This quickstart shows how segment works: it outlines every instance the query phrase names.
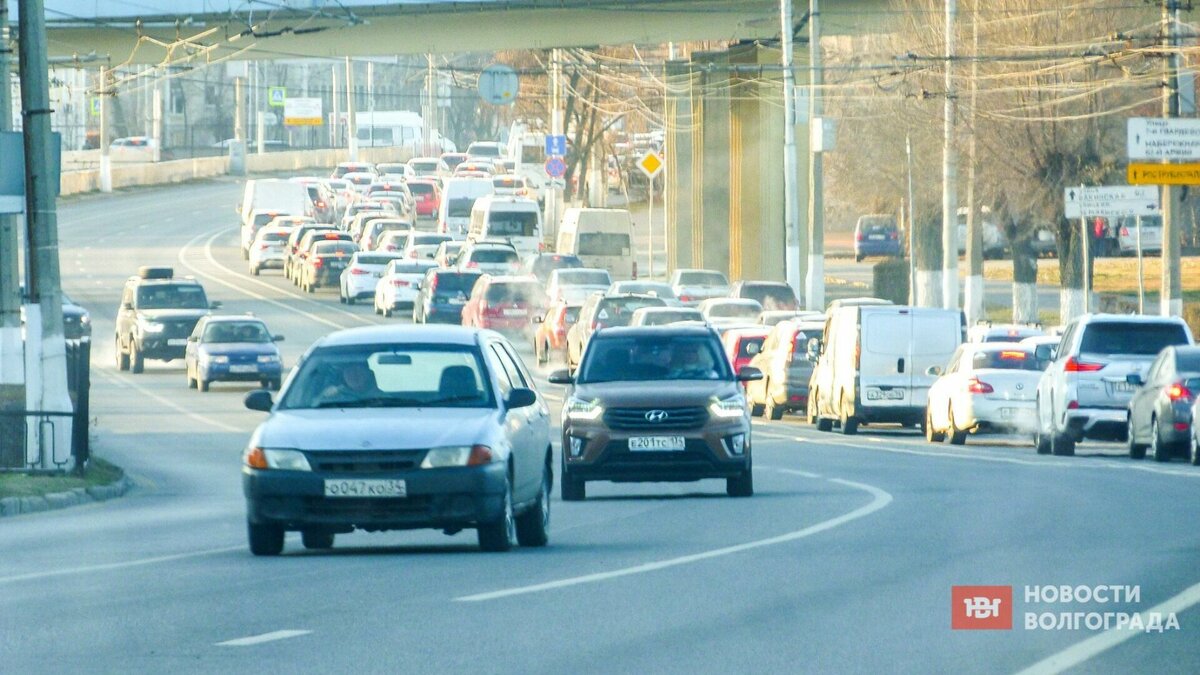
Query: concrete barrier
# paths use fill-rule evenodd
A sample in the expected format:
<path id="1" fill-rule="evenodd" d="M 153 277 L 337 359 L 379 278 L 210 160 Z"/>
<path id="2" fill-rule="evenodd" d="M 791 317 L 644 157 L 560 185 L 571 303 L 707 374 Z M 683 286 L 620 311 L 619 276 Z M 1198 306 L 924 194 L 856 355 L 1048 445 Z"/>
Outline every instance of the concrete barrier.
<path id="1" fill-rule="evenodd" d="M 155 163 L 114 164 L 112 168 L 112 184 L 114 188 L 121 188 L 174 183 L 228 174 L 229 164 L 228 157 L 222 156 L 167 161 Z M 297 171 L 307 169 L 326 169 L 347 160 L 348 151 L 344 149 L 314 149 L 246 155 L 248 173 L 269 173 Z M 69 170 L 61 173 L 61 195 L 70 195 L 99 190 L 99 169 Z M 407 147 L 359 149 L 360 160 L 375 163 L 407 161 L 413 154 Z"/>

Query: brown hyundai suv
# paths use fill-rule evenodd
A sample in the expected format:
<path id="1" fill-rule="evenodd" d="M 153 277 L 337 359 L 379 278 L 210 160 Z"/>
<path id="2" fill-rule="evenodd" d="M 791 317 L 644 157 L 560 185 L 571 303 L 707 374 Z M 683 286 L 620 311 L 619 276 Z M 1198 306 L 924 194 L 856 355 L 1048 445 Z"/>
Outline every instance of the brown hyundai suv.
<path id="1" fill-rule="evenodd" d="M 592 336 L 574 377 L 563 369 L 550 375 L 550 383 L 570 385 L 562 410 L 562 447 L 561 486 L 563 501 L 577 501 L 586 498 L 585 481 L 605 480 L 619 482 L 693 481 L 711 478 L 725 478 L 729 496 L 753 495 L 750 418 L 740 383 L 761 378 L 761 371 L 747 367 L 735 375 L 715 331 L 707 326 L 662 326 L 603 329 Z"/>

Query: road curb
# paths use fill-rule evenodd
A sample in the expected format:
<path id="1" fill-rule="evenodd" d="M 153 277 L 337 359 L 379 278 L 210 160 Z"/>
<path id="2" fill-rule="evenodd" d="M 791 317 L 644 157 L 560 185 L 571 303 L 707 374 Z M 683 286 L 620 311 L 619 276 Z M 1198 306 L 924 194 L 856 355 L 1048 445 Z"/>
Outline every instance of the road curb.
<path id="1" fill-rule="evenodd" d="M 22 497 L 9 497 L 0 499 L 0 518 L 68 508 L 85 504 L 118 498 L 129 492 L 136 485 L 126 474 L 111 484 L 81 488 L 75 488 L 69 491 Z"/>

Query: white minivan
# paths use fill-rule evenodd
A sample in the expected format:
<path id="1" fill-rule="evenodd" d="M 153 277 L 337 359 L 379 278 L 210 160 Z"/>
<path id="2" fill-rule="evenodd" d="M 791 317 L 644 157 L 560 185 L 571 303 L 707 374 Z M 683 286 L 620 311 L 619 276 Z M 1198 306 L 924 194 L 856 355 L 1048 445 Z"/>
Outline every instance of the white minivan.
<path id="1" fill-rule="evenodd" d="M 831 431 L 836 421 L 844 434 L 855 434 L 860 423 L 879 423 L 920 424 L 924 421 L 929 389 L 937 377 L 927 374 L 931 366 L 944 367 L 963 340 L 963 316 L 958 310 L 890 305 L 844 306 L 833 310 L 827 317 L 823 340 L 810 340 L 807 357 L 816 363 L 810 383 L 808 418 L 821 431 Z"/>
<path id="2" fill-rule="evenodd" d="M 438 232 L 459 238 L 464 237 L 468 230 L 472 210 L 476 200 L 482 197 L 493 194 L 494 190 L 492 178 L 453 177 L 446 180 L 438 212 Z"/>
<path id="3" fill-rule="evenodd" d="M 469 230 L 467 237 L 468 241 L 499 240 L 506 241 L 512 244 L 522 258 L 538 253 L 543 248 L 542 231 L 542 213 L 535 199 L 503 195 L 490 195 L 477 199 L 471 213 Z"/>
<path id="4" fill-rule="evenodd" d="M 559 230 L 556 251 L 560 253 L 577 255 L 586 267 L 606 269 L 614 279 L 636 279 L 637 268 L 633 253 L 633 227 L 629 211 L 621 209 L 582 208 L 574 207 L 565 209 Z"/>

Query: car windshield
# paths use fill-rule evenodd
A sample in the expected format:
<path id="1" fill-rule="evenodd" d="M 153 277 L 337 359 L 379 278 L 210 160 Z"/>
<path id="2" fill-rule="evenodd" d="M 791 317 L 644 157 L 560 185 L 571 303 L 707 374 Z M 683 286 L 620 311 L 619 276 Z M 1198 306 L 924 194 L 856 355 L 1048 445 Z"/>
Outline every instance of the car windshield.
<path id="1" fill-rule="evenodd" d="M 426 407 L 481 408 L 493 407 L 493 397 L 479 353 L 474 346 L 431 344 L 375 344 L 320 348 L 308 355 L 300 366 L 279 405 L 280 409 L 357 408 L 417 408 Z"/>
<path id="2" fill-rule="evenodd" d="M 488 233 L 499 237 L 518 236 L 537 236 L 538 215 L 537 211 L 493 211 L 490 215 L 488 221 Z"/>
<path id="3" fill-rule="evenodd" d="M 509 263 L 518 261 L 519 257 L 515 251 L 510 249 L 478 249 L 473 251 L 470 257 L 471 261 L 481 263 Z"/>
<path id="4" fill-rule="evenodd" d="M 503 282 L 490 284 L 485 295 L 485 299 L 489 305 L 504 304 L 533 305 L 541 305 L 543 296 L 540 286 L 531 280 L 527 282 Z"/>
<path id="5" fill-rule="evenodd" d="M 207 309 L 209 304 L 203 288 L 197 284 L 154 284 L 138 286 L 136 296 L 136 305 L 138 309 Z"/>
<path id="6" fill-rule="evenodd" d="M 620 256 L 629 255 L 631 247 L 629 234 L 617 233 L 582 233 L 578 235 L 577 252 L 584 255 L 609 256 Z"/>
<path id="7" fill-rule="evenodd" d="M 998 350 L 978 351 L 972 355 L 971 364 L 973 370 L 988 369 L 1019 370 L 1038 371 L 1042 369 L 1032 350 L 1016 348 Z"/>
<path id="8" fill-rule="evenodd" d="M 635 311 L 643 307 L 659 307 L 665 304 L 663 300 L 652 297 L 620 297 L 616 298 L 604 298 L 599 304 L 595 315 L 595 319 L 598 326 L 609 327 L 628 326 Z"/>
<path id="9" fill-rule="evenodd" d="M 1187 334 L 1182 324 L 1170 323 L 1127 322 L 1106 321 L 1088 324 L 1081 340 L 1080 353 L 1105 354 L 1122 354 L 1144 356 L 1154 356 L 1168 346 L 1188 344 Z"/>
<path id="10" fill-rule="evenodd" d="M 728 281 L 722 274 L 715 272 L 682 272 L 679 276 L 679 282 L 681 285 L 694 286 L 724 286 L 728 285 Z"/>
<path id="11" fill-rule="evenodd" d="M 563 270 L 558 272 L 558 280 L 560 284 L 569 285 L 588 285 L 603 286 L 607 287 L 611 282 L 610 276 L 606 271 L 600 270 L 592 270 L 575 269 L 571 270 Z"/>
<path id="12" fill-rule="evenodd" d="M 211 321 L 205 328 L 202 339 L 202 343 L 266 343 L 271 341 L 271 337 L 264 324 L 260 321 Z"/>
<path id="13" fill-rule="evenodd" d="M 731 369 L 715 338 L 708 336 L 669 336 L 652 334 L 611 338 L 597 337 L 588 347 L 578 380 L 580 384 L 620 381 L 706 380 L 732 379 Z"/>
<path id="14" fill-rule="evenodd" d="M 756 319 L 758 315 L 761 311 L 761 307 L 755 304 L 743 303 L 723 302 L 725 303 L 715 303 L 708 308 L 707 312 L 708 316 L 723 318 L 735 318 Z"/>

